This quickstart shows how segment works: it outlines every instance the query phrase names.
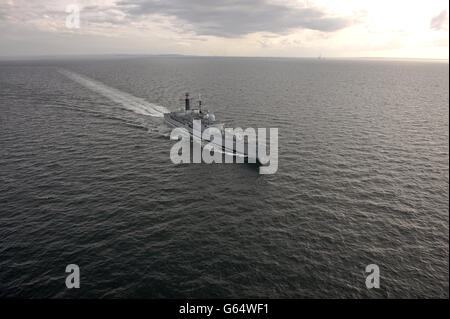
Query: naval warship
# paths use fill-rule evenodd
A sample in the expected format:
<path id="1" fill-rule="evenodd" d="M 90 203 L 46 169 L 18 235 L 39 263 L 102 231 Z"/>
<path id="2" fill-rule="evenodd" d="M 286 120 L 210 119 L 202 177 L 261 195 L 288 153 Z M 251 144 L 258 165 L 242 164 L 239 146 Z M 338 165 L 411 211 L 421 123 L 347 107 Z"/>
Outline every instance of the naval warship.
<path id="1" fill-rule="evenodd" d="M 256 163 L 260 164 L 257 154 L 256 143 L 255 144 L 253 152 L 249 152 L 249 148 L 254 146 L 249 145 L 248 141 L 244 141 L 244 150 L 242 151 L 237 150 L 234 137 L 232 142 L 228 143 L 225 143 L 226 136 L 224 129 L 224 124 L 215 119 L 215 115 L 202 106 L 200 95 L 198 101 L 198 106 L 196 107 L 191 106 L 191 100 L 188 93 L 185 94 L 185 104 L 183 109 L 174 112 L 164 113 L 164 119 L 167 124 L 172 127 L 178 127 L 185 128 L 189 133 L 192 139 L 194 133 L 193 126 L 193 120 L 201 120 L 201 133 L 208 128 L 215 128 L 221 131 L 222 139 L 222 144 L 216 144 L 224 154 L 235 157 L 243 157 L 245 162 L 252 163 Z M 214 145 L 214 140 L 206 140 Z M 251 154 L 255 154 L 255 159 L 248 155 Z M 227 147 L 230 143 L 232 147 Z"/>

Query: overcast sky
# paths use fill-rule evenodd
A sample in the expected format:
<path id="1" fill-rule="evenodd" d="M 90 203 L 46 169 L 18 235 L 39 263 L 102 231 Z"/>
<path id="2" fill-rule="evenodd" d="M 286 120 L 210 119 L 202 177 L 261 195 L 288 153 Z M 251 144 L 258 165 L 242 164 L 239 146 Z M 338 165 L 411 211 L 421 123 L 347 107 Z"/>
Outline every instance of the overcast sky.
<path id="1" fill-rule="evenodd" d="M 99 54 L 108 53 L 121 54 L 181 54 L 235 56 L 345 57 L 371 57 L 428 58 L 449 59 L 449 8 L 447 0 L 279 0 L 45 0 L 0 0 L 0 56 Z M 66 9 L 71 3 L 80 7 L 80 28 L 67 28 L 66 21 L 69 14 Z"/>

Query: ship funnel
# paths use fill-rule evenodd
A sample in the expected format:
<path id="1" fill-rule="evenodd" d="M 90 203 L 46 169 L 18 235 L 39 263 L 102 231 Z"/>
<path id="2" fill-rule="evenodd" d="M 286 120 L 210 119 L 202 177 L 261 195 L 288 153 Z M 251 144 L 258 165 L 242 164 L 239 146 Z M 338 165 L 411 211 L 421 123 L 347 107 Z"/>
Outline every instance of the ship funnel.
<path id="1" fill-rule="evenodd" d="M 186 111 L 190 110 L 190 104 L 189 93 L 186 93 L 185 96 L 185 109 Z"/>

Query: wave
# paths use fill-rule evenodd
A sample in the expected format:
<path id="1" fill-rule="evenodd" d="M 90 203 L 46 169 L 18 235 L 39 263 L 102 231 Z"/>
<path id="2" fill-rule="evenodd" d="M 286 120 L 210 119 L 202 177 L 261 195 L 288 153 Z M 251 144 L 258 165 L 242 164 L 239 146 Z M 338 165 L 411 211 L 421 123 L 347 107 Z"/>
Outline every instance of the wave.
<path id="1" fill-rule="evenodd" d="M 156 117 L 163 117 L 163 113 L 169 113 L 168 109 L 162 106 L 151 103 L 143 99 L 130 94 L 108 86 L 100 82 L 87 77 L 65 69 L 58 69 L 58 72 L 64 75 L 70 79 L 95 92 L 111 100 L 112 101 L 121 105 L 126 109 L 139 114 Z"/>

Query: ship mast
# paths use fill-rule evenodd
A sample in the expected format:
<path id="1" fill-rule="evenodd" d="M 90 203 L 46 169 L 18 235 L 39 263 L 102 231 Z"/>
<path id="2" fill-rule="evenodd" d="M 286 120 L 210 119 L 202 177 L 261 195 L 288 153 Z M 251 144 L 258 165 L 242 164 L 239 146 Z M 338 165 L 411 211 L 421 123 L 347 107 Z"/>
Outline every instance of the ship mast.
<path id="1" fill-rule="evenodd" d="M 191 110 L 190 109 L 190 104 L 189 93 L 186 93 L 185 96 L 185 111 Z"/>

